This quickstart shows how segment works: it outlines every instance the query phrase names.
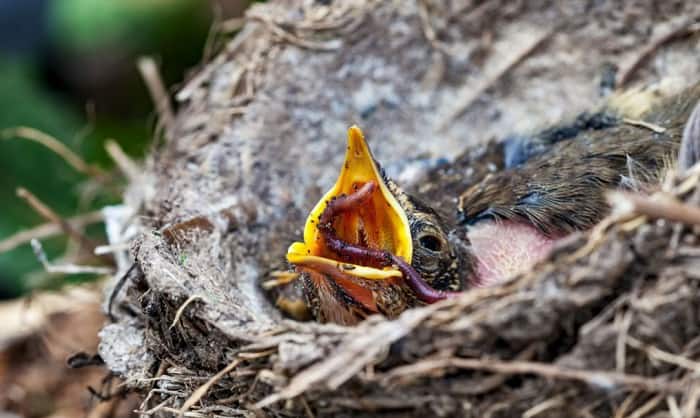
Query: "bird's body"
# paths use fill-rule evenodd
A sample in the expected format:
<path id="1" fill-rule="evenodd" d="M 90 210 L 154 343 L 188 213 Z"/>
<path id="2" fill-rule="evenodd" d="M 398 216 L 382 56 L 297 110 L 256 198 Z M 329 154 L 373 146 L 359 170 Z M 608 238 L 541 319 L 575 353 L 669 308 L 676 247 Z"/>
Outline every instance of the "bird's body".
<path id="1" fill-rule="evenodd" d="M 590 228 L 609 212 L 604 193 L 613 188 L 643 189 L 657 182 L 664 171 L 672 166 L 682 142 L 684 127 L 700 95 L 700 84 L 679 94 L 658 100 L 647 91 L 639 92 L 637 102 L 632 94 L 612 100 L 598 112 L 581 115 L 570 124 L 562 124 L 533 135 L 516 137 L 486 146 L 487 154 L 477 156 L 466 154 L 453 163 L 435 170 L 410 196 L 382 175 L 372 181 L 384 182 L 406 216 L 412 243 L 409 262 L 414 272 L 406 271 L 378 281 L 355 276 L 312 274 L 305 275 L 305 290 L 314 313 L 318 320 L 351 324 L 372 313 L 382 313 L 392 318 L 408 307 L 434 300 L 433 296 L 467 288 L 496 284 L 513 275 L 526 270 L 545 257 L 556 240 L 574 232 Z M 353 245 L 385 251 L 393 246 L 380 240 L 360 239 L 346 233 L 342 238 Z M 406 279 L 415 272 L 437 293 L 423 292 L 405 284 Z M 339 247 L 323 256 L 343 260 L 344 250 Z M 348 228 L 341 217 L 327 231 Z M 371 301 L 358 302 L 358 295 Z M 387 230 L 400 225 L 384 225 Z M 366 289 L 358 293 L 353 287 Z M 345 192 L 352 196 L 352 188 Z M 302 268 L 307 273 L 314 269 Z"/>
<path id="2" fill-rule="evenodd" d="M 494 283 L 505 274 L 513 274 L 527 269 L 544 256 L 554 240 L 591 227 L 607 214 L 609 209 L 605 195 L 608 190 L 617 188 L 642 189 L 655 185 L 667 169 L 673 167 L 689 115 L 700 97 L 700 84 L 675 95 L 659 98 L 645 91 L 626 94 L 624 100 L 615 100 L 599 112 L 581 115 L 568 127 L 561 125 L 524 138 L 517 138 L 517 147 L 508 141 L 493 145 L 491 158 L 499 168 L 495 173 L 486 173 L 479 181 L 461 180 L 454 174 L 476 165 L 465 158 L 433 174 L 420 196 L 427 200 L 440 203 L 444 217 L 452 221 L 450 228 L 469 244 L 473 256 L 471 283 L 475 285 Z M 526 154 L 534 149 L 536 154 L 512 159 L 513 154 Z M 451 191 L 446 198 L 444 190 L 447 185 Z M 519 161 L 518 165 L 508 164 L 514 159 Z"/>

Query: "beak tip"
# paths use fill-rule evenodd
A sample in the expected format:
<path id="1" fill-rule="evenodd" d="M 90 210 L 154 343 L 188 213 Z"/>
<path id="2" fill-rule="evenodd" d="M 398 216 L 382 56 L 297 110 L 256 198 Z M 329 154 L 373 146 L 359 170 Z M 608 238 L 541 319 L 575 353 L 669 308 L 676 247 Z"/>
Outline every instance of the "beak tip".
<path id="1" fill-rule="evenodd" d="M 351 139 L 363 139 L 364 137 L 363 133 L 360 127 L 354 124 L 348 129 L 348 138 Z"/>

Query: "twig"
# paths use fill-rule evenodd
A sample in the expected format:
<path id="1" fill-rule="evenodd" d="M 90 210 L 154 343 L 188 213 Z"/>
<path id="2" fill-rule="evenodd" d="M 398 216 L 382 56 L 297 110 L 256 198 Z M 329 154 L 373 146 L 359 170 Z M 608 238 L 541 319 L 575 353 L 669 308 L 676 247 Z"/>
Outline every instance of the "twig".
<path id="1" fill-rule="evenodd" d="M 674 178 L 673 176 L 666 176 L 667 184 L 664 184 L 664 191 L 667 191 L 676 196 L 684 195 L 694 189 L 700 181 L 700 164 L 695 164 L 686 170 L 684 174 L 685 178 L 681 182 L 681 183 L 674 187 L 672 182 Z"/>
<path id="2" fill-rule="evenodd" d="M 538 404 L 531 408 L 527 410 L 522 414 L 522 418 L 532 418 L 548 410 L 553 408 L 557 408 L 561 406 L 565 403 L 565 398 L 562 396 L 557 396 L 547 400 Z"/>
<path id="3" fill-rule="evenodd" d="M 616 408 L 614 418 L 622 418 L 626 415 L 628 410 L 633 403 L 638 399 L 639 393 L 637 392 L 633 392 L 626 397 L 618 408 Z"/>
<path id="4" fill-rule="evenodd" d="M 239 358 L 245 360 L 252 360 L 261 358 L 269 356 L 277 352 L 279 350 L 276 348 L 271 348 L 269 349 L 260 351 L 252 352 L 240 352 L 238 355 Z"/>
<path id="5" fill-rule="evenodd" d="M 98 275 L 113 274 L 113 268 L 94 266 L 85 266 L 70 264 L 55 265 L 50 263 L 47 256 L 38 240 L 33 239 L 30 241 L 36 257 L 40 261 L 44 268 L 48 273 L 71 274 L 98 274 Z"/>
<path id="6" fill-rule="evenodd" d="M 454 19 L 458 17 L 463 22 L 467 22 L 481 21 L 485 15 L 500 5 L 500 1 L 487 0 L 475 6 L 472 2 L 467 2 L 452 12 L 450 19 Z"/>
<path id="7" fill-rule="evenodd" d="M 641 120 L 627 118 L 623 118 L 623 123 L 634 126 L 641 127 L 648 129 L 656 133 L 662 133 L 666 132 L 666 128 L 652 123 Z"/>
<path id="8" fill-rule="evenodd" d="M 618 222 L 624 219 L 631 218 L 631 215 L 619 215 L 612 213 L 603 219 L 591 229 L 590 233 L 586 242 L 583 246 L 579 248 L 572 254 L 566 255 L 565 261 L 570 264 L 590 254 L 604 242 L 607 236 L 606 234 L 609 229 Z"/>
<path id="9" fill-rule="evenodd" d="M 12 250 L 22 244 L 27 243 L 32 239 L 43 239 L 58 235 L 64 232 L 60 225 L 54 222 L 50 222 L 29 229 L 20 231 L 0 242 L 0 253 L 6 252 Z M 64 220 L 75 229 L 78 229 L 93 224 L 104 221 L 104 217 L 101 211 L 95 211 Z"/>
<path id="10" fill-rule="evenodd" d="M 598 315 L 587 322 L 580 327 L 579 332 L 580 335 L 586 335 L 597 329 L 602 324 L 607 322 L 619 309 L 622 305 L 627 303 L 629 299 L 629 295 L 621 295 L 615 300 L 608 304 Z"/>
<path id="11" fill-rule="evenodd" d="M 207 63 L 211 61 L 212 57 L 218 49 L 219 37 L 222 33 L 218 29 L 222 19 L 222 9 L 220 3 L 213 3 L 211 8 L 212 14 L 212 22 L 210 25 L 204 45 L 202 55 L 202 62 Z"/>
<path id="12" fill-rule="evenodd" d="M 683 418 L 676 399 L 674 396 L 670 395 L 666 397 L 666 401 L 668 408 L 669 413 L 671 416 L 671 418 Z"/>
<path id="13" fill-rule="evenodd" d="M 131 244 L 127 242 L 125 243 L 118 243 L 110 245 L 100 245 L 95 248 L 94 253 L 96 255 L 114 254 L 119 252 L 128 251 L 131 245 Z"/>
<path id="14" fill-rule="evenodd" d="M 616 343 L 616 371 L 624 374 L 626 366 L 626 344 L 628 343 L 627 339 L 632 337 L 627 336 L 632 322 L 632 313 L 628 311 L 623 313 Z"/>
<path id="15" fill-rule="evenodd" d="M 249 12 L 246 17 L 251 20 L 257 20 L 265 24 L 266 27 L 275 35 L 281 39 L 292 44 L 306 49 L 326 51 L 331 51 L 339 49 L 342 45 L 342 41 L 338 40 L 339 39 L 319 42 L 306 40 L 286 31 L 271 19 L 269 16 L 258 13 Z"/>
<path id="16" fill-rule="evenodd" d="M 653 397 L 648 401 L 641 406 L 628 416 L 627 418 L 642 418 L 655 407 L 665 398 L 660 394 Z"/>
<path id="17" fill-rule="evenodd" d="M 189 398 L 185 402 L 179 411 L 177 411 L 180 417 L 185 416 L 186 412 L 205 395 L 212 386 L 239 365 L 244 360 L 237 358 L 227 366 L 212 377 L 204 384 L 195 390 Z"/>
<path id="18" fill-rule="evenodd" d="M 281 400 L 296 397 L 315 385 L 321 383 L 332 390 L 336 389 L 374 360 L 391 344 L 409 333 L 420 323 L 436 312 L 440 307 L 440 303 L 435 303 L 419 310 L 409 310 L 405 312 L 397 319 L 393 321 L 378 322 L 371 327 L 365 326 L 371 322 L 366 321 L 363 328 L 347 334 L 343 343 L 343 350 L 337 350 L 329 355 L 326 359 L 313 365 L 294 376 L 285 387 L 279 391 L 268 396 L 255 404 L 255 408 L 263 408 Z"/>
<path id="19" fill-rule="evenodd" d="M 672 198 L 661 195 L 648 196 L 644 195 L 618 191 L 610 191 L 607 196 L 609 202 L 613 208 L 621 213 L 634 213 L 646 216 L 653 219 L 665 219 L 672 222 L 678 222 L 689 225 L 700 225 L 700 208 L 690 205 L 682 203 Z"/>
<path id="20" fill-rule="evenodd" d="M 177 311 L 174 319 L 172 323 L 169 328 L 170 329 L 174 328 L 176 326 L 180 319 L 185 309 L 189 304 L 198 299 L 203 300 L 202 296 L 196 295 L 192 295 L 181 305 Z"/>
<path id="21" fill-rule="evenodd" d="M 700 383 L 694 383 L 687 392 L 689 392 L 686 398 L 687 399 L 683 407 L 683 417 L 693 417 L 696 415 L 697 411 L 698 400 L 700 399 Z"/>
<path id="22" fill-rule="evenodd" d="M 137 66 L 153 100 L 159 120 L 164 128 L 165 136 L 168 141 L 172 140 L 174 136 L 175 118 L 168 92 L 162 79 L 157 65 L 152 57 L 143 57 L 138 60 Z"/>
<path id="23" fill-rule="evenodd" d="M 490 76 L 486 78 L 474 88 L 464 91 L 461 97 L 456 100 L 456 104 L 453 109 L 438 125 L 437 130 L 441 131 L 446 129 L 449 124 L 467 110 L 471 105 L 477 99 L 497 82 L 539 48 L 542 44 L 548 40 L 557 32 L 557 27 L 544 33 L 537 37 L 527 45 L 512 56 L 509 61 L 504 64 Z"/>
<path id="24" fill-rule="evenodd" d="M 178 410 L 174 408 L 168 407 L 163 407 L 162 410 L 166 412 L 168 412 L 172 414 L 179 414 L 180 417 L 197 418 L 208 418 L 212 416 L 208 414 L 199 413 L 195 412 L 181 412 Z"/>
<path id="25" fill-rule="evenodd" d="M 627 335 L 626 344 L 636 349 L 643 351 L 651 358 L 689 370 L 700 375 L 700 363 L 679 355 L 676 355 L 660 349 L 654 346 L 646 344 L 630 336 Z"/>
<path id="26" fill-rule="evenodd" d="M 262 26 L 256 23 L 244 26 L 241 30 L 230 43 L 226 45 L 226 53 L 218 55 L 212 62 L 208 64 L 189 80 L 185 84 L 183 88 L 175 95 L 175 99 L 179 102 L 184 102 L 190 99 L 195 91 L 209 78 L 216 68 L 219 68 L 222 63 L 234 55 L 248 38 L 256 32 Z M 235 91 L 235 85 L 231 89 Z"/>
<path id="27" fill-rule="evenodd" d="M 126 154 L 116 141 L 112 139 L 108 139 L 105 144 L 105 149 L 120 170 L 128 179 L 132 183 L 139 181 L 141 177 L 141 171 L 137 164 Z"/>
<path id="28" fill-rule="evenodd" d="M 700 29 L 697 25 L 692 25 L 696 20 L 700 19 L 700 14 L 697 14 L 673 28 L 647 43 L 646 45 L 629 64 L 625 65 L 619 72 L 617 87 L 619 88 L 623 87 L 628 83 L 643 64 L 663 46 L 668 43 L 692 34 Z"/>
<path id="29" fill-rule="evenodd" d="M 188 80 L 184 86 L 180 91 L 175 94 L 175 100 L 178 102 L 183 102 L 189 100 L 196 89 L 198 89 L 211 74 L 213 72 L 215 64 L 219 61 L 216 59 L 209 64 L 204 67 L 205 68 L 200 69 L 198 73 L 189 80 Z M 216 58 L 224 57 L 223 53 Z"/>
<path id="30" fill-rule="evenodd" d="M 27 140 L 36 142 L 46 147 L 61 157 L 72 167 L 77 171 L 84 174 L 100 178 L 104 177 L 105 173 L 97 167 L 87 163 L 79 156 L 71 150 L 63 143 L 54 137 L 31 127 L 17 126 L 19 127 L 8 128 L 0 131 L 0 138 L 4 139 L 17 138 L 21 138 Z"/>
<path id="31" fill-rule="evenodd" d="M 636 375 L 598 370 L 582 370 L 565 368 L 551 364 L 523 361 L 506 361 L 491 359 L 448 358 L 448 359 L 432 361 L 432 364 L 424 365 L 426 370 L 451 367 L 474 370 L 481 370 L 505 374 L 534 374 L 547 378 L 565 380 L 577 380 L 593 385 L 607 387 L 619 385 L 627 389 L 649 392 L 678 393 L 685 391 L 685 385 L 680 382 L 668 381 Z M 388 374 L 388 378 L 400 377 L 407 374 L 413 374 L 422 363 L 417 363 L 412 365 L 395 368 Z"/>
<path id="32" fill-rule="evenodd" d="M 17 189 L 17 196 L 24 200 L 40 215 L 48 221 L 49 221 L 60 226 L 64 233 L 78 242 L 82 246 L 87 249 L 90 254 L 93 254 L 96 244 L 67 221 L 61 217 L 29 191 L 21 187 Z M 112 261 L 111 257 L 100 256 L 106 261 L 110 262 Z"/>
<path id="33" fill-rule="evenodd" d="M 307 418 L 315 418 L 315 416 L 312 411 L 305 397 L 302 395 L 300 398 L 301 402 L 306 414 Z"/>
<path id="34" fill-rule="evenodd" d="M 242 29 L 246 21 L 244 17 L 237 17 L 233 18 L 230 18 L 220 22 L 215 25 L 216 30 L 220 32 L 225 34 L 229 33 L 236 32 Z"/>
<path id="35" fill-rule="evenodd" d="M 164 408 L 167 403 L 172 401 L 172 398 L 166 398 L 166 399 L 157 405 L 150 409 L 145 411 L 141 410 L 142 411 L 136 411 L 140 414 L 138 415 L 145 416 L 143 415 L 149 416 L 154 414 Z M 153 392 L 152 392 L 148 394 L 149 398 Z M 149 401 L 148 397 L 144 402 Z"/>

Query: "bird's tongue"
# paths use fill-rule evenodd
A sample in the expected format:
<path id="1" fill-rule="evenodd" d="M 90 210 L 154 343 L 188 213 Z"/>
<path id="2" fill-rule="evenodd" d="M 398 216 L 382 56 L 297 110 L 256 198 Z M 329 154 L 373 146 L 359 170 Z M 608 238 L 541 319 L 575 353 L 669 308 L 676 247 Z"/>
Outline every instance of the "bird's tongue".
<path id="1" fill-rule="evenodd" d="M 468 236 L 471 242 L 473 254 L 476 258 L 476 276 L 472 283 L 473 287 L 485 287 L 498 284 L 520 273 L 528 271 L 538 262 L 545 258 L 551 250 L 556 238 L 549 238 L 530 225 L 511 221 L 483 222 L 469 229 Z"/>

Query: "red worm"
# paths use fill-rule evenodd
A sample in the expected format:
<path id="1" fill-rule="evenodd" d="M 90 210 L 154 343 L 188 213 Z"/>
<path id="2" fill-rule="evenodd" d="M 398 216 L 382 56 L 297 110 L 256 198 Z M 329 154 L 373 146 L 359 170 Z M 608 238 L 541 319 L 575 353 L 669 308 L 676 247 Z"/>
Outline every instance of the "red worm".
<path id="1" fill-rule="evenodd" d="M 318 227 L 328 249 L 334 253 L 344 261 L 349 263 L 365 265 L 378 268 L 389 266 L 391 263 L 391 258 L 388 252 L 352 244 L 345 241 L 338 237 L 332 224 L 335 218 L 341 214 L 355 209 L 361 205 L 367 202 L 377 187 L 376 182 L 370 181 L 351 194 L 337 196 L 330 200 L 320 217 Z"/>
<path id="2" fill-rule="evenodd" d="M 396 265 L 403 275 L 403 279 L 415 294 L 418 299 L 426 303 L 433 303 L 460 294 L 456 292 L 439 291 L 429 286 L 412 266 L 403 259 L 387 251 L 374 249 L 347 242 L 338 237 L 332 224 L 335 218 L 345 212 L 350 211 L 367 202 L 378 185 L 373 181 L 369 181 L 351 194 L 337 196 L 330 200 L 319 218 L 318 228 L 328 249 L 334 253 L 342 260 L 349 263 L 365 265 L 378 268 Z"/>
<path id="3" fill-rule="evenodd" d="M 404 280 L 414 293 L 418 299 L 426 303 L 431 304 L 442 300 L 460 295 L 460 292 L 445 291 L 437 290 L 427 284 L 416 270 L 402 258 L 392 254 L 391 257 L 393 262 L 403 274 Z"/>

